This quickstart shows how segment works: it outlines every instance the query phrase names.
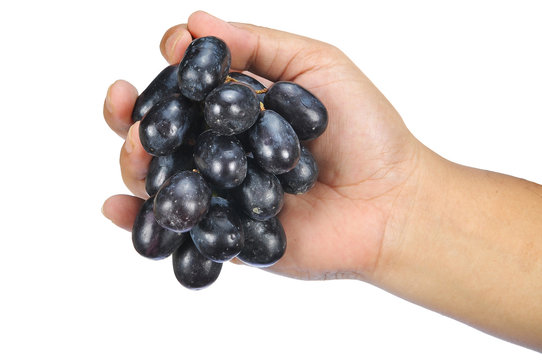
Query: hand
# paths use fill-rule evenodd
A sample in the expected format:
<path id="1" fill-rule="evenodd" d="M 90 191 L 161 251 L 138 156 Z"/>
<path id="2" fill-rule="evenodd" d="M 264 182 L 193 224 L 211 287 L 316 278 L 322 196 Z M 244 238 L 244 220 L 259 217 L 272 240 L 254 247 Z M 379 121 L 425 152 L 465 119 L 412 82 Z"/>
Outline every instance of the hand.
<path id="1" fill-rule="evenodd" d="M 168 29 L 161 43 L 162 53 L 170 63 L 178 63 L 193 37 L 214 35 L 224 39 L 232 51 L 232 67 L 237 70 L 247 70 L 270 81 L 285 80 L 295 81 L 315 94 L 329 110 L 329 125 L 324 135 L 308 144 L 320 167 L 319 181 L 309 193 L 298 196 L 286 195 L 285 205 L 279 216 L 289 241 L 285 256 L 269 270 L 284 275 L 305 279 L 352 278 L 365 280 L 397 295 L 501 337 L 537 349 L 542 349 L 542 314 L 540 277 L 542 273 L 542 222 L 542 186 L 524 180 L 454 164 L 433 153 L 412 136 L 393 107 L 352 62 L 333 46 L 295 35 L 245 24 L 227 23 L 202 12 L 195 12 L 185 24 Z M 115 195 L 104 203 L 104 215 L 118 225 L 129 230 L 145 196 L 144 180 L 150 158 L 142 148 L 138 138 L 138 124 L 131 124 L 130 115 L 138 92 L 125 81 L 118 81 L 109 88 L 103 114 L 111 128 L 126 139 L 120 158 L 123 180 L 136 197 Z"/>
<path id="2" fill-rule="evenodd" d="M 286 194 L 285 205 L 279 216 L 287 235 L 288 243 L 285 256 L 269 270 L 285 275 L 304 279 L 359 278 L 369 281 L 378 263 L 380 250 L 389 235 L 388 228 L 391 221 L 403 216 L 405 205 L 403 193 L 416 168 L 418 153 L 422 146 L 409 132 L 392 106 L 355 65 L 337 48 L 321 42 L 295 35 L 250 25 L 226 23 L 203 12 L 196 12 L 190 16 L 188 23 L 173 27 L 166 32 L 160 46 L 162 53 L 169 63 L 178 63 L 193 38 L 211 35 L 221 38 L 229 45 L 232 55 L 232 69 L 247 70 L 271 81 L 286 80 L 298 83 L 316 95 L 327 107 L 329 115 L 329 126 L 321 137 L 308 144 L 320 167 L 319 179 L 314 188 L 306 194 L 294 196 Z M 104 214 L 118 225 L 129 230 L 142 201 L 146 197 L 144 181 L 150 157 L 142 148 L 138 138 L 138 123 L 131 125 L 130 114 L 137 95 L 136 89 L 125 81 L 117 81 L 110 87 L 104 107 L 104 116 L 110 127 L 126 140 L 121 152 L 120 159 L 123 181 L 137 197 L 118 195 L 107 200 L 103 208 Z"/>

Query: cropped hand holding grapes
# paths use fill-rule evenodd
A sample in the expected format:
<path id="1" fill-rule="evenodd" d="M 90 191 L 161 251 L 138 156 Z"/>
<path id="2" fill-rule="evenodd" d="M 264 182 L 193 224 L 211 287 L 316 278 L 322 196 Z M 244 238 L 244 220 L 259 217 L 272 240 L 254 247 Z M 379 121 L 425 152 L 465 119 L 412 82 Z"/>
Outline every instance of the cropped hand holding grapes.
<path id="1" fill-rule="evenodd" d="M 324 279 L 351 278 L 364 280 L 402 297 L 470 324 L 482 330 L 542 350 L 542 306 L 539 300 L 542 295 L 542 223 L 538 220 L 542 214 L 542 190 L 539 185 L 503 175 L 465 167 L 446 161 L 428 149 L 411 134 L 394 108 L 356 66 L 339 50 L 331 45 L 295 35 L 245 24 L 227 23 L 202 12 L 196 12 L 183 24 L 173 27 L 166 32 L 160 46 L 162 53 L 170 64 L 179 63 L 193 39 L 215 36 L 225 41 L 231 52 L 231 69 L 237 71 L 247 71 L 260 77 L 266 86 L 278 81 L 295 82 L 311 92 L 326 106 L 329 118 L 327 128 L 319 138 L 303 142 L 318 163 L 319 173 L 317 182 L 311 190 L 301 195 L 284 194 L 284 204 L 278 216 L 289 241 L 284 256 L 267 270 L 299 279 Z M 130 230 L 148 192 L 145 182 L 151 158 L 140 141 L 140 121 L 132 122 L 132 113 L 138 94 L 136 88 L 121 79 L 109 88 L 104 107 L 104 117 L 111 128 L 126 140 L 119 156 L 123 181 L 135 196 L 115 195 L 104 202 L 103 213 L 120 227 Z M 525 306 L 515 307 L 521 301 Z"/>

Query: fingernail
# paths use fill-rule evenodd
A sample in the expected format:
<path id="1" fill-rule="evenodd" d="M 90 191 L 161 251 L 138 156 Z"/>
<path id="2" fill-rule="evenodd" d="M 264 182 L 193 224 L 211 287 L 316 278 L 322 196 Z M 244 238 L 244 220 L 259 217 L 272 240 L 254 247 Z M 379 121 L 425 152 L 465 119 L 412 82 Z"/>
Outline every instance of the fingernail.
<path id="1" fill-rule="evenodd" d="M 177 42 L 186 36 L 186 31 L 182 30 L 184 31 L 180 31 L 180 33 L 174 33 L 167 39 L 165 45 L 166 51 L 168 58 L 172 59 L 175 54 L 175 49 Z"/>
<path id="2" fill-rule="evenodd" d="M 113 108 L 111 98 L 111 88 L 113 87 L 114 83 L 111 85 L 110 85 L 107 91 L 106 99 L 105 100 L 105 104 L 106 110 L 110 113 L 112 113 L 113 112 Z"/>
<path id="3" fill-rule="evenodd" d="M 134 147 L 132 136 L 134 126 L 131 126 L 129 129 L 125 142 L 124 147 L 125 147 L 125 151 L 129 154 L 133 151 Z"/>

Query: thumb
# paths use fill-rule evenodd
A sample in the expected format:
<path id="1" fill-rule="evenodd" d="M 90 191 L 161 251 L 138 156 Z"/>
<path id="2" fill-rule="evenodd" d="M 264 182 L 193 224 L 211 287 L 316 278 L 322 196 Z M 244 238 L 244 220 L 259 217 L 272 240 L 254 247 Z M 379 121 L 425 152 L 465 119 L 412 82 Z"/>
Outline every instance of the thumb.
<path id="1" fill-rule="evenodd" d="M 285 32 L 247 24 L 235 23 L 229 23 L 202 11 L 197 11 L 190 16 L 187 24 L 178 25 L 168 30 L 162 40 L 162 44 L 167 43 L 167 39 L 177 37 L 187 29 L 194 38 L 214 35 L 225 41 L 230 49 L 232 56 L 232 68 L 239 70 L 247 70 L 272 81 L 283 80 L 293 81 L 302 74 L 313 71 L 324 66 L 335 60 L 332 56 L 341 52 L 331 45 L 316 40 Z M 171 63 L 176 63 L 180 61 L 184 52 L 171 52 L 169 57 L 165 52 L 166 59 Z"/>

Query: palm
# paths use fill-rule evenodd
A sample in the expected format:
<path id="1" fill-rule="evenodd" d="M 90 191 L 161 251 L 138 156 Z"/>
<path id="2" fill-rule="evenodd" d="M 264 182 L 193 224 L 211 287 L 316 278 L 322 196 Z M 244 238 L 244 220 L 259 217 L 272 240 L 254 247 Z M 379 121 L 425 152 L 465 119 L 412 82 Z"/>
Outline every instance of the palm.
<path id="1" fill-rule="evenodd" d="M 306 87 L 323 101 L 329 112 L 329 126 L 323 136 L 309 144 L 318 161 L 320 169 L 319 180 L 313 189 L 306 194 L 297 196 L 287 195 L 284 208 L 279 217 L 288 236 L 288 248 L 284 258 L 270 270 L 297 278 L 314 279 L 345 277 L 359 277 L 374 268 L 393 206 L 393 202 L 414 167 L 414 143 L 404 140 L 410 138 L 399 116 L 392 107 L 355 66 L 345 58 L 340 62 L 336 62 L 312 72 L 306 72 L 292 79 Z"/>

